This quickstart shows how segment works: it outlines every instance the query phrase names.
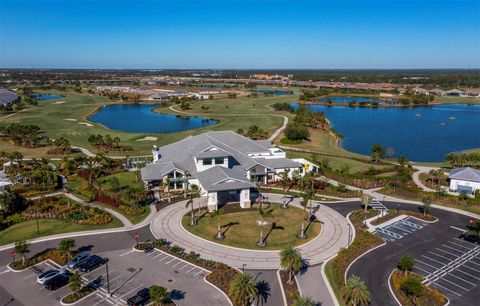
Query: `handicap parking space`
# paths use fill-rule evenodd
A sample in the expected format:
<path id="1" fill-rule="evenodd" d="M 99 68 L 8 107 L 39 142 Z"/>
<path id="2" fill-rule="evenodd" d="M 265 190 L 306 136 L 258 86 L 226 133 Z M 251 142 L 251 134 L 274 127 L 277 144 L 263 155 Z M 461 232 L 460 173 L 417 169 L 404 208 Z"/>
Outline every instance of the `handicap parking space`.
<path id="1" fill-rule="evenodd" d="M 415 258 L 416 262 L 414 271 L 426 277 L 424 283 L 438 289 L 450 297 L 461 297 L 473 290 L 477 290 L 480 286 L 480 246 L 463 240 L 458 238 L 454 238 L 439 245 Z"/>
<path id="2" fill-rule="evenodd" d="M 405 218 L 385 226 L 379 227 L 375 229 L 374 233 L 381 237 L 385 240 L 389 241 L 393 241 L 401 239 L 407 236 L 412 234 L 417 231 L 423 229 L 428 224 L 420 220 L 412 217 L 405 217 Z"/>

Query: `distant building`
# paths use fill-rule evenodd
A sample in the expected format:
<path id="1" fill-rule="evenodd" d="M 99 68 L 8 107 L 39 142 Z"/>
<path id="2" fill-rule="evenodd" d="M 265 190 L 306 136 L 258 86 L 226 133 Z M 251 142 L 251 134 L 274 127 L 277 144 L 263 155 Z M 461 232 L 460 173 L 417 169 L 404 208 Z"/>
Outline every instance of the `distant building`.
<path id="1" fill-rule="evenodd" d="M 13 92 L 3 88 L 0 88 L 0 107 L 5 107 L 14 103 L 18 102 L 20 98 L 17 93 Z"/>
<path id="2" fill-rule="evenodd" d="M 427 90 L 423 88 L 417 87 L 413 88 L 412 91 L 416 94 L 430 95 L 430 92 Z"/>
<path id="3" fill-rule="evenodd" d="M 165 100 L 169 98 L 169 94 L 165 92 L 159 92 L 161 93 L 156 93 L 150 96 L 149 96 L 148 100 Z"/>
<path id="4" fill-rule="evenodd" d="M 449 186 L 450 190 L 455 191 L 462 194 L 474 195 L 478 189 L 480 191 L 480 170 L 475 169 L 470 167 L 460 168 L 452 169 L 448 177 L 449 181 Z"/>
<path id="5" fill-rule="evenodd" d="M 449 90 L 445 92 L 445 95 L 448 96 L 466 96 L 465 92 L 457 89 L 451 89 L 453 90 Z"/>
<path id="6" fill-rule="evenodd" d="M 470 88 L 472 89 L 467 89 L 466 88 L 465 93 L 469 95 L 467 96 L 480 97 L 480 88 Z"/>
<path id="7" fill-rule="evenodd" d="M 434 88 L 436 89 L 429 90 L 430 93 L 437 96 L 444 96 L 446 92 L 443 90 L 439 88 Z"/>

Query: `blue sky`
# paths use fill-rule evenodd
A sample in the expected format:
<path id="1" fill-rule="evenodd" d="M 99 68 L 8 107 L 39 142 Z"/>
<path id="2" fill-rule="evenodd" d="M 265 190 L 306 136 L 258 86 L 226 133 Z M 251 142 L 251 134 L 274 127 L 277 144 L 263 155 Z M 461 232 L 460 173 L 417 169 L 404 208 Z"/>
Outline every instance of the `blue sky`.
<path id="1" fill-rule="evenodd" d="M 67 68 L 276 68 L 326 69 L 343 68 L 480 68 L 480 0 L 429 1 L 396 0 L 356 1 L 166 1 L 46 1 L 0 0 L 0 67 Z"/>

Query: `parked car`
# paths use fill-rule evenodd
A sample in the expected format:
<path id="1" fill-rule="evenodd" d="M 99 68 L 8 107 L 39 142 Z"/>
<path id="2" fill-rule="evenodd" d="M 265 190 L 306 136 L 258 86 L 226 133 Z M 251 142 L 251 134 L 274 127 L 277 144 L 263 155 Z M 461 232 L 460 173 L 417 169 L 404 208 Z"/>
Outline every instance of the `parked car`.
<path id="1" fill-rule="evenodd" d="M 92 255 L 90 258 L 85 261 L 81 263 L 78 267 L 81 272 L 87 272 L 91 271 L 104 264 L 106 261 L 105 259 L 101 257 L 96 255 Z"/>
<path id="2" fill-rule="evenodd" d="M 41 284 L 42 285 L 48 280 L 59 274 L 59 271 L 54 269 L 49 269 L 37 276 L 37 283 Z"/>
<path id="3" fill-rule="evenodd" d="M 69 279 L 69 275 L 65 273 L 60 273 L 44 282 L 44 285 L 46 289 L 51 290 L 56 290 L 61 287 L 62 287 L 68 283 Z"/>
<path id="4" fill-rule="evenodd" d="M 150 299 L 149 292 L 149 288 L 145 288 L 141 290 L 137 292 L 137 293 L 135 296 L 131 297 L 127 300 L 127 305 L 130 306 L 139 306 L 146 305 L 148 304 Z"/>
<path id="5" fill-rule="evenodd" d="M 148 253 L 154 250 L 154 246 L 150 244 L 149 244 L 145 246 L 144 252 L 147 253 Z"/>
<path id="6" fill-rule="evenodd" d="M 50 269 L 40 274 L 37 278 L 37 283 L 42 284 L 42 285 L 46 283 L 45 282 L 54 277 L 60 274 L 67 275 L 65 276 L 69 276 L 72 274 L 67 270 L 62 268 L 62 269 L 57 270 L 55 269 Z"/>
<path id="7" fill-rule="evenodd" d="M 74 269 L 78 267 L 78 265 L 87 259 L 91 256 L 90 253 L 85 251 L 86 252 L 81 252 L 78 254 L 68 262 L 68 267 L 72 269 Z"/>
<path id="8" fill-rule="evenodd" d="M 464 233 L 460 235 L 459 238 L 463 239 L 469 242 L 474 243 L 480 244 L 480 237 L 478 235 L 474 234 L 472 234 Z"/>

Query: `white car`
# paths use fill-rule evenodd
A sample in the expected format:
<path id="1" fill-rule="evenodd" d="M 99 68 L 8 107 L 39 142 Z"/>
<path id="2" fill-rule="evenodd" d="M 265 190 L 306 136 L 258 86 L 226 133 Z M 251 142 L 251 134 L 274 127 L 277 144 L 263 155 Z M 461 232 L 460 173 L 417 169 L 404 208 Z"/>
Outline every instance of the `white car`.
<path id="1" fill-rule="evenodd" d="M 37 283 L 41 284 L 42 285 L 48 280 L 58 275 L 60 272 L 59 270 L 51 269 L 40 274 L 37 278 Z"/>

